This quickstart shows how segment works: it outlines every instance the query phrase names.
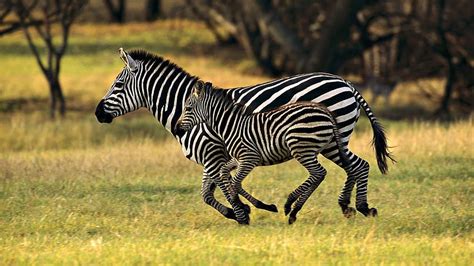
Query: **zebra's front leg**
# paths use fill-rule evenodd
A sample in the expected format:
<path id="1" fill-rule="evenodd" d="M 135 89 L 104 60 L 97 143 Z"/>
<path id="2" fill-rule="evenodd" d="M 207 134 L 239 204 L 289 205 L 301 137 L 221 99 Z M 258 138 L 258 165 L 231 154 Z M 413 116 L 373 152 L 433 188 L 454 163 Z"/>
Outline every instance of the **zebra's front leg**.
<path id="1" fill-rule="evenodd" d="M 254 163 L 253 157 L 249 156 L 247 161 L 244 157 L 241 161 L 238 167 L 236 175 L 232 178 L 231 183 L 231 193 L 232 199 L 233 201 L 237 201 L 238 197 L 238 193 L 242 188 L 242 182 L 245 178 L 256 165 L 256 163 Z M 236 217 L 238 222 L 242 224 L 249 224 L 250 218 L 248 214 L 249 213 L 240 213 L 236 212 Z"/>
<path id="2" fill-rule="evenodd" d="M 246 199 L 254 206 L 259 209 L 263 209 L 272 212 L 278 212 L 278 209 L 276 205 L 272 204 L 267 204 L 259 200 L 254 197 L 243 188 L 242 188 L 237 192 L 241 195 Z M 221 168 L 221 177 L 223 178 L 227 178 L 231 179 L 230 171 L 236 168 L 237 168 L 238 164 L 237 159 L 233 158 L 228 162 L 226 167 Z M 250 213 L 250 208 L 249 206 L 242 203 L 243 204 L 245 209 L 247 210 L 246 205 L 248 208 L 248 213 Z"/>
<path id="3" fill-rule="evenodd" d="M 235 214 L 233 210 L 233 209 L 227 207 L 216 200 L 214 196 L 216 185 L 207 173 L 208 172 L 204 171 L 202 182 L 201 196 L 202 196 L 204 202 L 214 208 L 226 218 L 235 220 L 236 218 Z"/>
<path id="4" fill-rule="evenodd" d="M 220 178 L 225 180 L 230 183 L 232 178 L 230 174 L 232 170 L 237 168 L 238 164 L 237 160 L 234 158 L 232 158 L 221 167 L 220 172 Z M 235 201 L 236 201 L 236 204 L 240 205 L 248 215 L 251 213 L 251 209 L 248 205 L 243 203 L 238 196 Z"/>
<path id="5" fill-rule="evenodd" d="M 230 188 L 230 180 L 225 178 L 221 180 L 220 173 L 221 166 L 226 164 L 222 161 L 217 162 L 209 160 L 210 163 L 205 167 L 207 176 L 209 176 L 213 183 L 217 185 L 221 190 L 226 199 L 231 205 L 233 210 L 229 210 L 229 213 L 223 215 L 236 220 L 240 223 L 237 219 L 237 213 L 245 213 L 241 206 L 235 203 L 232 199 Z"/>

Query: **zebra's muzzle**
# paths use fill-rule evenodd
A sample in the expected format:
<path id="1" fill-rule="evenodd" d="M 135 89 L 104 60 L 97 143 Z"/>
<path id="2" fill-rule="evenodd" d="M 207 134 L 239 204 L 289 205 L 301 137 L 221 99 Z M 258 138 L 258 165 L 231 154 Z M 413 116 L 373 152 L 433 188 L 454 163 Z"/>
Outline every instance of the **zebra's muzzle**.
<path id="1" fill-rule="evenodd" d="M 105 111 L 104 108 L 104 100 L 101 100 L 97 106 L 96 108 L 95 115 L 97 119 L 100 123 L 111 123 L 113 119 L 113 116 Z"/>
<path id="2" fill-rule="evenodd" d="M 178 120 L 178 121 L 175 126 L 174 128 L 174 132 L 173 132 L 176 136 L 180 136 L 184 135 L 187 130 L 190 130 L 183 125 L 181 120 Z"/>

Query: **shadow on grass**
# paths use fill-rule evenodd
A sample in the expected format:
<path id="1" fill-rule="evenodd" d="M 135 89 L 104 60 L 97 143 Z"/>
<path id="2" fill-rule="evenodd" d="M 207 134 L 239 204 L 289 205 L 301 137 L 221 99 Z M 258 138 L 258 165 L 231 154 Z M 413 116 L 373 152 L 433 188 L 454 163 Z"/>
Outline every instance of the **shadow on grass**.
<path id="1" fill-rule="evenodd" d="M 196 186 L 184 185 L 179 186 L 169 185 L 165 185 L 146 183 L 140 183 L 136 184 L 125 184 L 105 186 L 101 186 L 100 191 L 103 192 L 109 193 L 113 195 L 124 194 L 128 194 L 139 193 L 145 196 L 159 195 L 170 194 L 180 194 L 185 195 L 199 193 L 199 191 Z"/>

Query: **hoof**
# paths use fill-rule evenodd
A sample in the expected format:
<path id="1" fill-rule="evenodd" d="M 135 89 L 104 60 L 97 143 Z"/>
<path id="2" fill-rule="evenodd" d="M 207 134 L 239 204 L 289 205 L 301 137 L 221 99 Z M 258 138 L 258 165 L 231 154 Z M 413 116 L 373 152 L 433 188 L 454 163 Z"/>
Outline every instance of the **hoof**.
<path id="1" fill-rule="evenodd" d="M 249 205 L 245 204 L 242 204 L 242 209 L 248 214 L 252 213 L 251 212 L 251 209 Z"/>
<path id="2" fill-rule="evenodd" d="M 288 221 L 289 225 L 293 224 L 297 219 L 296 216 L 290 216 Z"/>
<path id="3" fill-rule="evenodd" d="M 378 215 L 377 209 L 375 208 L 371 208 L 369 209 L 367 204 L 363 204 L 365 205 L 357 206 L 357 210 L 363 214 L 364 216 L 369 217 L 373 217 Z"/>
<path id="4" fill-rule="evenodd" d="M 231 208 L 224 216 L 229 219 L 236 220 L 236 216 L 233 210 Z"/>
<path id="5" fill-rule="evenodd" d="M 272 204 L 270 206 L 269 204 L 266 210 L 270 211 L 271 212 L 278 212 L 278 209 L 276 205 Z"/>
<path id="6" fill-rule="evenodd" d="M 355 209 L 351 207 L 347 207 L 343 212 L 344 217 L 349 218 L 355 217 L 356 213 L 356 210 Z"/>
<path id="7" fill-rule="evenodd" d="M 250 220 L 248 217 L 247 219 L 239 220 L 236 221 L 240 224 L 238 225 L 249 225 Z"/>
<path id="8" fill-rule="evenodd" d="M 367 216 L 370 217 L 374 217 L 378 216 L 378 212 L 376 208 L 370 208 L 370 209 Z"/>

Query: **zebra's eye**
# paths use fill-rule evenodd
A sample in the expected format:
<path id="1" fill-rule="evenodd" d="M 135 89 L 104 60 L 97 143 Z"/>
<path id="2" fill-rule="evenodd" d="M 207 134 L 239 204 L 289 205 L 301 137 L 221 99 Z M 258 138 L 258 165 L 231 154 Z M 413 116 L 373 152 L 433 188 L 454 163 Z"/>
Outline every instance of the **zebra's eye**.
<path id="1" fill-rule="evenodd" d="M 190 106 L 186 106 L 185 109 L 186 113 L 187 112 L 191 111 L 191 107 Z"/>
<path id="2" fill-rule="evenodd" d="M 124 84 L 123 82 L 119 81 L 118 80 L 115 84 L 115 87 L 118 88 L 122 88 Z"/>

